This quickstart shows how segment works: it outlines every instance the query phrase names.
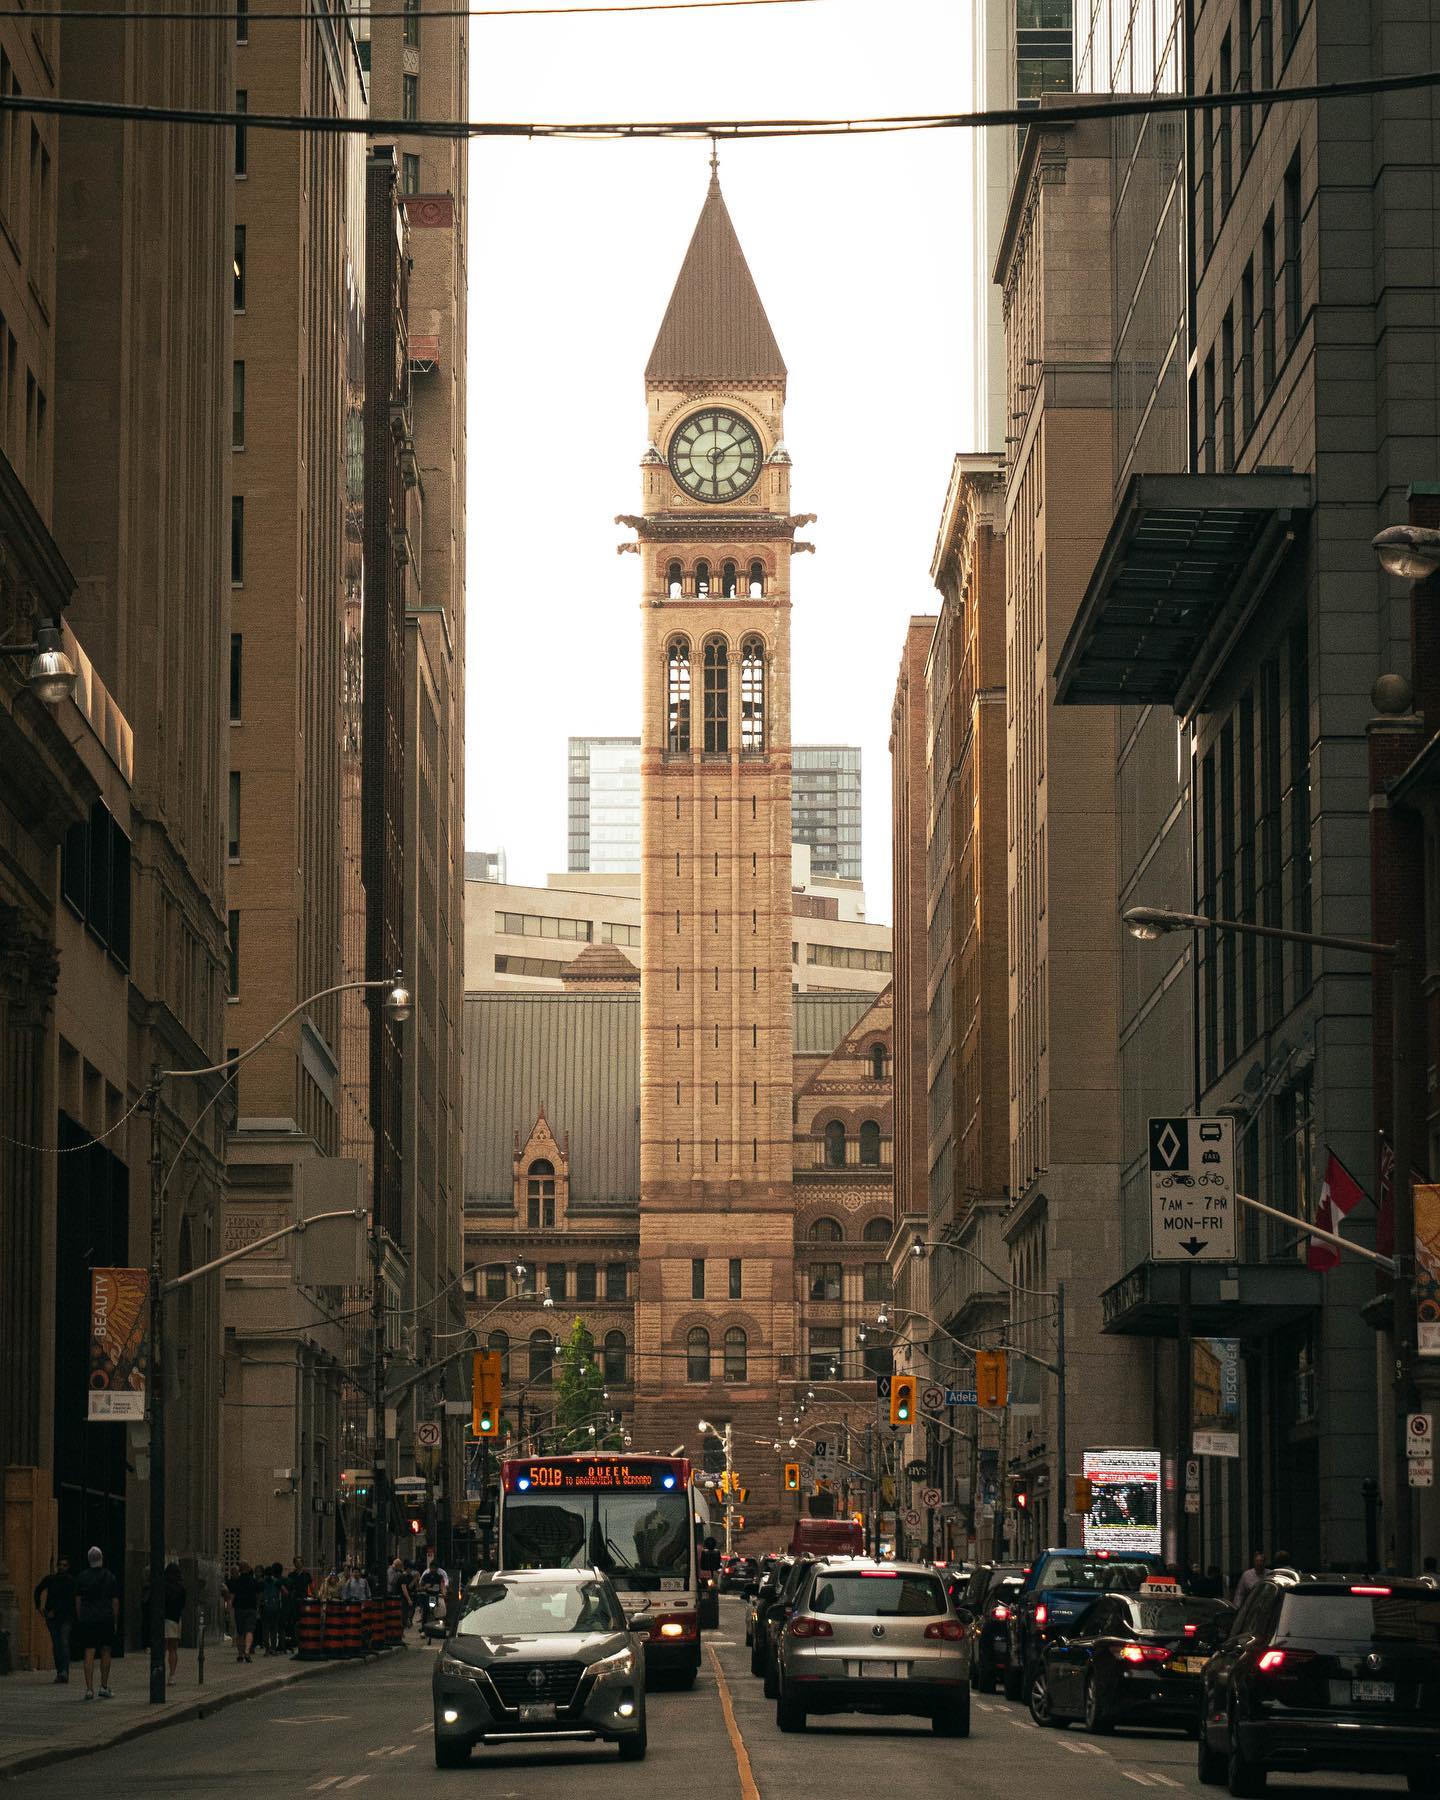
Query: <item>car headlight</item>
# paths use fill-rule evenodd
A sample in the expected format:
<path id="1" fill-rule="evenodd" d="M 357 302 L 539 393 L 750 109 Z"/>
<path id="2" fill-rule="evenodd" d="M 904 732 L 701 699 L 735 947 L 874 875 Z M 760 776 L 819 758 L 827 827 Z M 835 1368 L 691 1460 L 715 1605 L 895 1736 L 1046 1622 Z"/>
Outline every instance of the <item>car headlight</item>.
<path id="1" fill-rule="evenodd" d="M 470 1664 L 442 1652 L 439 1659 L 439 1672 L 443 1675 L 461 1679 L 472 1679 L 477 1672 Z"/>
<path id="2" fill-rule="evenodd" d="M 628 1648 L 592 1663 L 589 1668 L 596 1679 L 614 1676 L 628 1677 L 634 1674 L 637 1659 L 633 1650 Z"/>

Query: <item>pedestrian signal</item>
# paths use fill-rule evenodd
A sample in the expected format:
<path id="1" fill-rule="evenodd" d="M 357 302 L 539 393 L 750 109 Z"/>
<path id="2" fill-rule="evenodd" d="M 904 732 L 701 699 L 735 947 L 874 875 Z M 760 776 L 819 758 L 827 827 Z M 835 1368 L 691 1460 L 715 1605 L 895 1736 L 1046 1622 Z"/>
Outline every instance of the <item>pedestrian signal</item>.
<path id="1" fill-rule="evenodd" d="M 987 1408 L 1005 1407 L 1008 1399 L 1008 1383 L 1006 1354 L 1002 1351 L 977 1351 L 976 1356 L 976 1384 L 978 1405 Z"/>
<path id="2" fill-rule="evenodd" d="M 784 1466 L 784 1487 L 786 1492 L 798 1492 L 801 1484 L 801 1478 L 800 1465 L 796 1462 L 787 1462 Z"/>
<path id="3" fill-rule="evenodd" d="M 890 1423 L 895 1426 L 910 1424 L 913 1420 L 915 1407 L 916 1377 L 907 1375 L 897 1375 L 891 1377 L 890 1394 Z"/>
<path id="4" fill-rule="evenodd" d="M 479 1438 L 492 1438 L 499 1436 L 502 1393 L 502 1366 L 500 1352 L 487 1350 L 474 1353 L 472 1369 L 472 1436 Z"/>

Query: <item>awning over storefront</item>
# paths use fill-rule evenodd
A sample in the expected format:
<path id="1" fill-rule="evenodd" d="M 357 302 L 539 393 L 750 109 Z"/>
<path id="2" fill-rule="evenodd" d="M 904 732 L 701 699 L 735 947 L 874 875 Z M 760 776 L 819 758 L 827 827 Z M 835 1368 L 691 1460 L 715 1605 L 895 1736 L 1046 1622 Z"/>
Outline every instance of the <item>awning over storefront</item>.
<path id="1" fill-rule="evenodd" d="M 1135 475 L 1119 506 L 1055 669 L 1058 704 L 1167 704 L 1184 717 L 1197 710 L 1210 683 L 1270 585 L 1312 504 L 1310 477 L 1285 473 L 1236 475 Z"/>
<path id="2" fill-rule="evenodd" d="M 1102 1329 L 1106 1334 L 1159 1338 L 1175 1338 L 1182 1278 L 1188 1272 L 1191 1282 L 1191 1329 L 1194 1336 L 1261 1338 L 1305 1318 L 1323 1302 L 1322 1275 L 1297 1264 L 1204 1264 L 1187 1268 L 1169 1262 L 1140 1264 L 1101 1294 Z"/>

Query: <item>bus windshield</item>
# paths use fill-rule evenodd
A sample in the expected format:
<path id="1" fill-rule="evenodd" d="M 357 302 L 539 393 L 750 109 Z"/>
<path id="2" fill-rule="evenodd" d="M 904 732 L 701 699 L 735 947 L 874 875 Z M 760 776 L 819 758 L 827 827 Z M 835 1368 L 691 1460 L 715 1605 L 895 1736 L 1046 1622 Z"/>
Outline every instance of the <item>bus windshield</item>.
<path id="1" fill-rule="evenodd" d="M 506 1568 L 598 1567 L 607 1574 L 618 1591 L 676 1591 L 690 1586 L 689 1496 L 683 1486 L 673 1493 L 579 1492 L 509 1493 L 504 1496 L 502 1557 Z"/>

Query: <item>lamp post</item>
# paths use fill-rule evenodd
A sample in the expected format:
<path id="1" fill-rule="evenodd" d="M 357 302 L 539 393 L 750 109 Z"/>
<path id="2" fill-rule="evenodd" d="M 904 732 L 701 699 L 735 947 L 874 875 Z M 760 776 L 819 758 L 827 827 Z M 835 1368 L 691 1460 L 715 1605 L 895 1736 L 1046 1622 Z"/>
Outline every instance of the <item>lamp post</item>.
<path id="1" fill-rule="evenodd" d="M 1174 931 L 1216 931 L 1294 943 L 1388 962 L 1391 976 L 1391 1028 L 1394 1267 L 1392 1290 L 1393 1403 L 1394 1411 L 1391 1471 L 1394 1554 L 1401 1562 L 1412 1557 L 1412 1512 L 1406 1450 L 1406 1414 L 1415 1408 L 1414 1212 L 1412 1187 L 1415 1123 L 1410 1082 L 1416 1046 L 1414 1003 L 1416 972 L 1408 946 L 1402 941 L 1387 942 L 1309 932 L 1140 905 L 1126 910 L 1121 917 L 1133 937 L 1150 942 Z M 1374 540 L 1382 561 L 1393 574 L 1432 573 L 1440 563 L 1440 533 L 1417 527 L 1392 527 Z M 1393 563 L 1381 541 L 1395 539 Z"/>
<path id="2" fill-rule="evenodd" d="M 63 648 L 63 639 L 58 620 L 52 619 L 49 623 L 38 626 L 35 641 L 17 645 L 0 644 L 0 655 L 30 659 L 26 674 L 26 683 L 31 692 L 43 703 L 53 708 L 72 695 L 77 677 L 73 662 Z"/>
<path id="3" fill-rule="evenodd" d="M 166 1552 L 165 1392 L 163 1378 L 163 1305 L 165 1294 L 257 1247 L 254 1243 L 168 1283 L 164 1279 L 164 1193 L 188 1143 L 237 1071 L 302 1011 L 335 993 L 366 989 L 386 988 L 385 1010 L 398 1023 L 403 1023 L 413 1011 L 411 996 L 398 977 L 344 982 L 317 992 L 296 1005 L 245 1050 L 224 1062 L 197 1069 L 156 1070 L 147 1087 L 143 1102 L 150 1115 L 151 1210 L 149 1260 L 147 1389 L 150 1427 L 149 1558 L 150 1567 L 149 1628 L 149 1701 L 161 1705 L 166 1699 L 163 1572 Z M 197 1079 L 212 1076 L 224 1077 L 184 1135 L 168 1170 L 163 1170 L 159 1100 L 163 1084 L 168 1080 Z M 312 1221 L 301 1221 L 261 1240 L 266 1243 L 304 1228 Z"/>

